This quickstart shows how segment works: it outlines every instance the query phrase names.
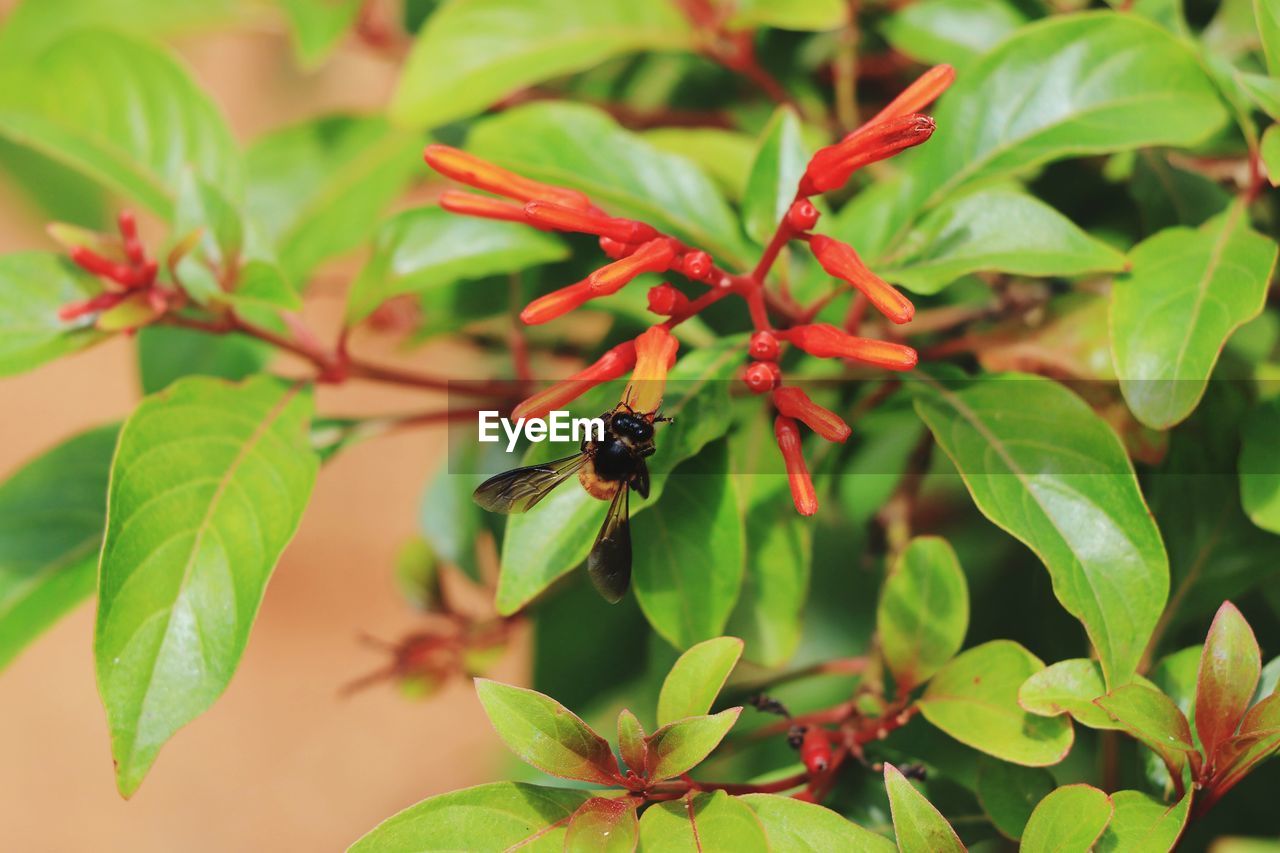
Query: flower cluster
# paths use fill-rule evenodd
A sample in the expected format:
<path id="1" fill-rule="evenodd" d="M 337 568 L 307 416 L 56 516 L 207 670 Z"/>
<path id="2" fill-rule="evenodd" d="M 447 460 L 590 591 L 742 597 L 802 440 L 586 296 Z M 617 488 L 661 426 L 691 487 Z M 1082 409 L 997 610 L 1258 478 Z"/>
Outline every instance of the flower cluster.
<path id="1" fill-rule="evenodd" d="M 547 323 L 593 300 L 613 295 L 644 273 L 673 273 L 707 289 L 692 299 L 669 281 L 649 289 L 648 309 L 666 319 L 635 339 L 613 347 L 587 368 L 518 404 L 514 415 L 534 419 L 566 404 L 596 386 L 632 372 L 631 389 L 657 388 L 630 401 L 638 411 L 656 407 L 664 378 L 674 359 L 677 345 L 669 330 L 725 296 L 738 295 L 745 301 L 754 330 L 748 348 L 750 361 L 741 378 L 751 392 L 769 395 L 776 413 L 775 436 L 784 460 L 795 505 L 805 516 L 817 512 L 818 500 L 801 449 L 800 423 L 827 440 L 843 443 L 852 431 L 836 413 L 815 403 L 802 389 L 786 385 L 779 362 L 784 344 L 819 358 L 836 358 L 889 370 L 910 370 L 918 356 L 909 346 L 854 336 L 855 322 L 847 329 L 811 321 L 818 308 L 805 309 L 766 289 L 765 281 L 782 248 L 794 240 L 804 244 L 827 274 L 848 284 L 858 296 L 895 324 L 909 323 L 915 313 L 911 301 L 869 269 L 851 246 L 812 231 L 820 216 L 810 197 L 843 187 L 857 170 L 927 141 L 936 127 L 932 118 L 918 113 L 940 95 L 955 77 L 951 66 L 933 67 L 862 127 L 815 153 L 800 180 L 794 200 L 751 274 L 738 274 L 722 269 L 705 250 L 690 246 L 644 222 L 609 215 L 579 191 L 537 182 L 449 146 L 434 144 L 425 148 L 425 161 L 441 175 L 501 198 L 450 189 L 440 195 L 440 206 L 457 214 L 524 223 L 540 229 L 593 235 L 610 261 L 583 279 L 535 299 L 519 315 L 524 324 Z"/>

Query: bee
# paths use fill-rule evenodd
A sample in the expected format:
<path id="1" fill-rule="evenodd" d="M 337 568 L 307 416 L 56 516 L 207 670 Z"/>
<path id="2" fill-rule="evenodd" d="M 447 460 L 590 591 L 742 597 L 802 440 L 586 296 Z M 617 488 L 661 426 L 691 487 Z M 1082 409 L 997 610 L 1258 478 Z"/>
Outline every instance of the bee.
<path id="1" fill-rule="evenodd" d="M 500 513 L 522 513 L 531 509 L 555 488 L 575 474 L 583 488 L 593 497 L 610 503 L 604 521 L 588 557 L 588 573 L 595 587 L 611 604 L 620 601 L 629 586 L 632 562 L 629 522 L 629 493 L 633 489 L 644 499 L 650 492 L 650 476 L 645 460 L 655 452 L 654 431 L 655 424 L 672 421 L 657 412 L 639 413 L 624 401 L 614 408 L 600 416 L 605 425 L 603 441 L 584 440 L 577 454 L 557 460 L 507 471 L 490 478 L 476 488 L 472 498 L 484 509 Z"/>

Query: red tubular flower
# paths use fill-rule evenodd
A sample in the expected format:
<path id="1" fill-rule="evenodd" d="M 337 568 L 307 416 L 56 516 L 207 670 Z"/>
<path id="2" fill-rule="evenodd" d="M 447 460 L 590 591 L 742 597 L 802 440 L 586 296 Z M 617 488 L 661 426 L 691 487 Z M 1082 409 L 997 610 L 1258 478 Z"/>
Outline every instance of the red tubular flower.
<path id="1" fill-rule="evenodd" d="M 550 202 L 534 201 L 526 204 L 523 211 L 528 221 L 557 230 L 592 234 L 624 244 L 635 244 L 650 241 L 660 236 L 655 229 L 644 223 L 627 219 L 610 217 L 597 211 L 585 211 Z"/>
<path id="2" fill-rule="evenodd" d="M 648 307 L 650 311 L 661 316 L 671 316 L 687 307 L 689 301 L 687 297 L 667 281 L 650 289 L 647 295 L 648 299 Z"/>
<path id="3" fill-rule="evenodd" d="M 812 158 L 800 183 L 800 193 L 806 196 L 829 191 L 843 186 L 857 169 L 892 156 L 906 149 L 925 142 L 932 134 L 937 126 L 930 116 L 912 114 L 865 125 L 837 144 L 820 149 Z"/>
<path id="4" fill-rule="evenodd" d="M 747 366 L 743 375 L 744 383 L 753 394 L 764 394 L 778 387 L 782 378 L 781 370 L 775 362 L 769 361 L 757 361 Z"/>
<path id="5" fill-rule="evenodd" d="M 775 437 L 786 467 L 789 485 L 796 508 L 801 515 L 810 516 L 816 513 L 818 506 L 815 490 L 802 453 L 799 430 L 796 420 L 780 414 L 774 424 Z"/>
<path id="6" fill-rule="evenodd" d="M 147 260 L 145 250 L 139 238 L 137 227 L 136 218 L 132 210 L 126 208 L 121 210 L 117 216 L 117 225 L 122 236 L 126 253 L 131 264 L 135 266 L 145 266 Z"/>
<path id="7" fill-rule="evenodd" d="M 634 339 L 636 360 L 630 383 L 624 393 L 623 400 L 637 412 L 647 413 L 656 411 L 661 404 L 667 375 L 675 360 L 679 344 L 666 327 L 659 325 L 650 328 Z"/>
<path id="8" fill-rule="evenodd" d="M 587 196 L 575 190 L 544 184 L 510 172 L 471 154 L 449 146 L 433 144 L 424 149 L 424 159 L 436 171 L 461 183 L 526 203 L 535 200 L 551 201 L 568 207 L 586 210 L 592 207 Z"/>
<path id="9" fill-rule="evenodd" d="M 815 206 L 807 199 L 800 199 L 793 203 L 786 214 L 786 223 L 793 231 L 802 232 L 812 229 L 818 220 L 820 215 Z"/>
<path id="10" fill-rule="evenodd" d="M 852 247 L 844 243 L 822 235 L 815 235 L 808 240 L 817 260 L 827 273 L 848 282 L 864 294 L 868 299 L 883 315 L 896 324 L 905 324 L 914 317 L 914 305 L 896 289 L 873 273 L 866 266 Z"/>
<path id="11" fill-rule="evenodd" d="M 675 248 L 671 240 L 663 237 L 645 242 L 632 254 L 595 271 L 585 280 L 593 295 L 599 296 L 615 293 L 640 274 L 648 272 L 662 272 L 668 270 L 675 256 Z"/>
<path id="12" fill-rule="evenodd" d="M 87 314 L 103 311 L 113 307 L 125 298 L 125 293 L 104 293 L 86 300 L 65 304 L 58 309 L 58 317 L 65 322 L 69 322 Z"/>
<path id="13" fill-rule="evenodd" d="M 902 92 L 867 124 L 873 124 L 919 112 L 933 102 L 948 88 L 955 78 L 955 71 L 952 66 L 943 64 L 933 67 L 922 75 Z"/>
<path id="14" fill-rule="evenodd" d="M 544 418 L 551 410 L 561 408 L 596 386 L 618 378 L 634 367 L 636 363 L 635 341 L 627 341 L 605 352 L 596 362 L 563 381 L 559 382 L 519 403 L 513 410 L 512 418 Z"/>
<path id="15" fill-rule="evenodd" d="M 481 218 L 527 223 L 524 210 L 521 206 L 505 201 L 456 190 L 445 190 L 440 195 L 438 200 L 441 208 L 457 214 Z"/>
<path id="16" fill-rule="evenodd" d="M 843 444 L 851 434 L 851 428 L 840 416 L 814 402 L 802 389 L 794 387 L 780 387 L 773 391 L 772 398 L 774 405 L 782 415 L 801 421 L 813 431 L 829 441 Z"/>
<path id="17" fill-rule="evenodd" d="M 846 358 L 867 364 L 893 370 L 909 370 L 916 366 L 918 359 L 916 351 L 904 345 L 852 336 L 829 324 L 814 324 L 795 327 L 779 334 L 801 349 L 814 356 L 825 358 Z"/>
<path id="18" fill-rule="evenodd" d="M 559 317 L 599 295 L 590 286 L 587 279 L 552 292 L 530 302 L 520 313 L 520 319 L 527 325 L 538 325 Z"/>

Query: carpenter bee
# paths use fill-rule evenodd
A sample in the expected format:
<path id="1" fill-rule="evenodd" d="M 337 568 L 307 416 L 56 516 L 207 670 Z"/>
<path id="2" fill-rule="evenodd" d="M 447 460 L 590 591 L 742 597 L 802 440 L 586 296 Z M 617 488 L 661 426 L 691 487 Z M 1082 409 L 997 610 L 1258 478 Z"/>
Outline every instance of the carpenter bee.
<path id="1" fill-rule="evenodd" d="M 576 473 L 583 488 L 595 498 L 610 502 L 606 517 L 588 557 L 589 576 L 599 593 L 612 604 L 618 602 L 628 589 L 632 567 L 628 496 L 632 488 L 643 498 L 649 495 L 650 479 L 645 459 L 654 453 L 654 424 L 671 421 L 658 412 L 640 413 L 623 401 L 614 408 L 601 416 L 605 426 L 604 440 L 583 440 L 579 453 L 557 460 L 511 470 L 491 477 L 474 490 L 473 499 L 484 509 L 500 513 L 522 513 L 532 508 L 555 488 Z"/>

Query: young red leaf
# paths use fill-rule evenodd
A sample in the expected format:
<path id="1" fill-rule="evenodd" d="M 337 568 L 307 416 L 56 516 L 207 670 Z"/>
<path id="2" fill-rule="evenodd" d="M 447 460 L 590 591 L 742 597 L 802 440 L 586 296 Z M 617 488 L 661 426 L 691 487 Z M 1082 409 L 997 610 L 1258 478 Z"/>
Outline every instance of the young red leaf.
<path id="1" fill-rule="evenodd" d="M 695 767 L 713 751 L 736 722 L 742 708 L 734 707 L 710 716 L 689 717 L 662 727 L 648 738 L 648 776 L 651 781 L 659 781 L 677 776 Z"/>
<path id="2" fill-rule="evenodd" d="M 1263 760 L 1280 750 L 1280 693 L 1273 693 L 1249 710 L 1241 724 L 1239 734 L 1229 739 L 1220 746 L 1215 761 L 1215 777 L 1212 785 L 1214 798 L 1220 797 L 1237 784 Z"/>
<path id="3" fill-rule="evenodd" d="M 1211 767 L 1216 763 L 1215 754 L 1218 747 L 1234 734 L 1250 703 L 1261 672 L 1261 653 L 1251 628 L 1240 612 L 1228 600 L 1220 607 L 1210 627 L 1201 659 L 1197 682 L 1195 713 L 1195 723 L 1206 757 Z"/>
<path id="4" fill-rule="evenodd" d="M 628 797 L 613 798 L 593 797 L 582 804 L 570 819 L 563 849 L 567 853 L 631 853 L 636 847 L 638 839 L 638 820 L 636 812 L 636 802 Z"/>
<path id="5" fill-rule="evenodd" d="M 544 772 L 565 778 L 605 785 L 617 785 L 622 775 L 610 745 L 578 717 L 558 702 L 538 692 L 477 677 L 476 690 L 482 704 L 500 738 L 521 759 Z"/>
<path id="6" fill-rule="evenodd" d="M 1182 790 L 1182 774 L 1190 756 L 1195 770 L 1198 758 L 1187 719 L 1169 697 L 1157 690 L 1138 684 L 1129 684 L 1097 699 L 1095 703 L 1123 726 L 1124 730 L 1156 752 L 1165 763 L 1178 790 Z"/>
<path id="7" fill-rule="evenodd" d="M 638 774 L 643 776 L 647 771 L 648 758 L 647 737 L 641 723 L 630 710 L 624 709 L 618 714 L 617 725 L 619 749 L 628 768 Z"/>

